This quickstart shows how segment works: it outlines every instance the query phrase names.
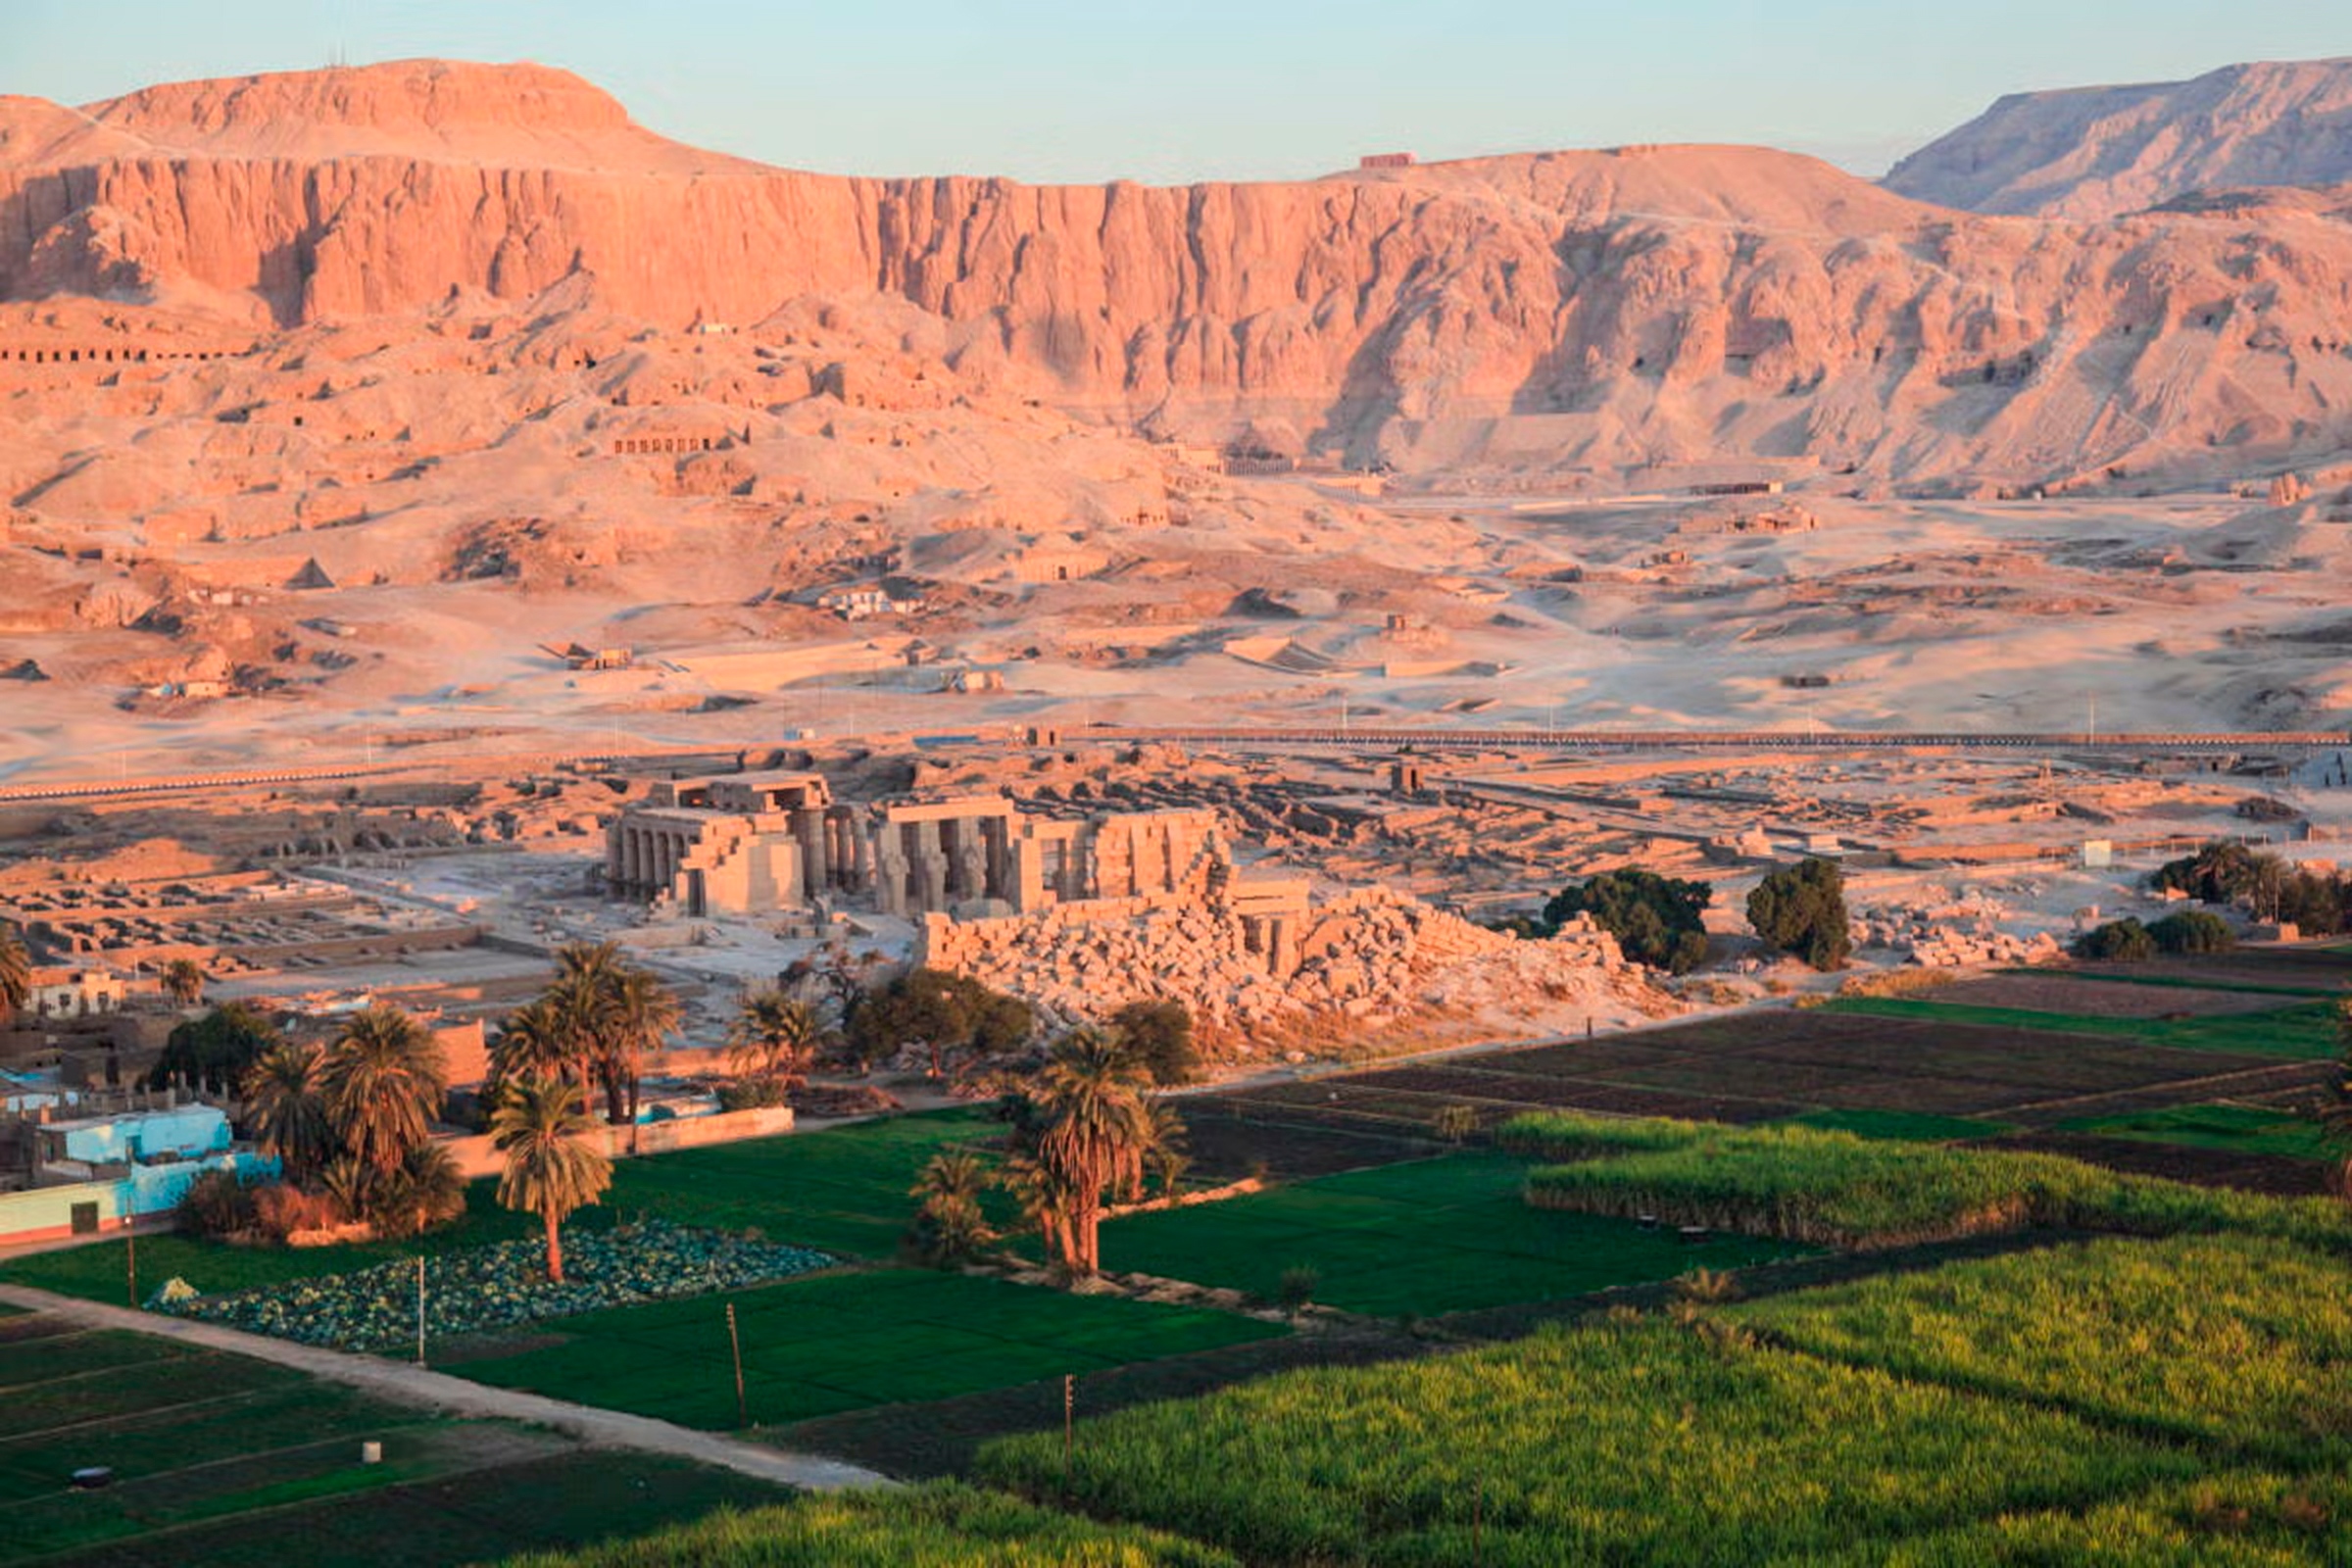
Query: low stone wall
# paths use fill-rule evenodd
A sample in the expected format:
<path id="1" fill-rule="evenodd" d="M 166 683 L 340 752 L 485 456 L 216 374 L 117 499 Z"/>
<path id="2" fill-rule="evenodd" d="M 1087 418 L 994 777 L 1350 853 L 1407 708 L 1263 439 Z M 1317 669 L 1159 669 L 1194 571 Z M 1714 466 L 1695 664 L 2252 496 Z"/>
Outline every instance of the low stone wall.
<path id="1" fill-rule="evenodd" d="M 787 1105 L 642 1123 L 633 1128 L 600 1124 L 590 1135 L 611 1158 L 646 1155 L 786 1134 L 795 1128 L 795 1114 Z M 488 1134 L 453 1139 L 445 1145 L 459 1168 L 469 1179 L 498 1175 L 504 1169 L 504 1159 Z"/>

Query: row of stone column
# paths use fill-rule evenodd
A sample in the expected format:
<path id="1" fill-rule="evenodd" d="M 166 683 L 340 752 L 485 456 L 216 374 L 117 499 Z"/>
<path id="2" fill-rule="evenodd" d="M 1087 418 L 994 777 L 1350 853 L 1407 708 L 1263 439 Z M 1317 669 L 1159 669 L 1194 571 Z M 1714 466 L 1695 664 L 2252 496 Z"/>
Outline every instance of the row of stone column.
<path id="1" fill-rule="evenodd" d="M 615 852 L 608 868 L 612 880 L 624 887 L 665 890 L 671 886 L 679 867 L 692 846 L 684 833 L 623 822 L 618 830 Z"/>

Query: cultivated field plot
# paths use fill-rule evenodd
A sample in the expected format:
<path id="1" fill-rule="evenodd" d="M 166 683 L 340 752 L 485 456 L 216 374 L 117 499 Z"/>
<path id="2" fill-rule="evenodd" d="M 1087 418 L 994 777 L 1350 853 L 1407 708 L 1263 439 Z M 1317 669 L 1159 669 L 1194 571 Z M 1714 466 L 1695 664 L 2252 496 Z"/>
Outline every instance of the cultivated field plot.
<path id="1" fill-rule="evenodd" d="M 2128 973 L 2023 972 L 1995 974 L 1943 987 L 1929 993 L 1926 1000 L 1943 1004 L 2110 1018 L 2163 1019 L 2182 1016 L 2219 1016 L 2275 1011 L 2300 992 L 2196 986 L 2181 980 Z"/>
<path id="2" fill-rule="evenodd" d="M 2208 1187 L 2223 1187 L 2285 1197 L 2324 1195 L 2333 1190 L 2331 1167 L 2319 1161 L 2274 1154 L 2070 1131 L 2055 1130 L 2016 1134 L 1987 1142 L 1982 1147 L 2059 1154 L 2124 1172 L 2164 1178 Z"/>
<path id="3" fill-rule="evenodd" d="M 561 1331 L 534 1336 L 513 1353 L 484 1355 L 446 1368 L 470 1379 L 716 1430 L 739 1425 L 725 1306 L 733 1303 L 741 1338 L 748 1412 L 754 1425 L 770 1426 L 866 1407 L 935 1399 L 1224 1347 L 1285 1333 L 1284 1328 L 1236 1314 L 1080 1296 L 965 1275 L 892 1269 L 822 1276 L 726 1296 L 621 1308 L 563 1320 Z"/>
<path id="4" fill-rule="evenodd" d="M 841 1127 L 615 1162 L 613 1185 L 604 1206 L 620 1214 L 653 1213 L 676 1222 L 724 1230 L 758 1227 L 773 1240 L 843 1253 L 885 1258 L 893 1256 L 913 1206 L 908 1191 L 931 1154 L 956 1145 L 1000 1136 L 1003 1127 L 974 1110 L 888 1117 Z"/>
<path id="5" fill-rule="evenodd" d="M 2159 966 L 2125 964 L 2098 965 L 2085 970 L 2142 983 L 2153 977 L 2213 985 L 2253 985 L 2337 996 L 2352 986 L 2352 945 L 2300 945 L 2296 946 L 2242 948 L 2224 955 L 2193 956 L 2168 959 Z"/>
<path id="6" fill-rule="evenodd" d="M 613 1185 L 603 1202 L 567 1220 L 567 1229 L 603 1230 L 624 1216 L 657 1215 L 682 1224 L 720 1230 L 760 1229 L 769 1239 L 838 1252 L 889 1258 L 912 1209 L 908 1190 L 930 1153 L 953 1144 L 994 1136 L 1002 1129 L 977 1112 L 957 1111 L 891 1118 L 813 1132 L 615 1162 Z M 173 1235 L 141 1236 L 134 1245 L 141 1298 L 174 1276 L 208 1296 L 347 1273 L 392 1259 L 451 1253 L 537 1234 L 537 1220 L 499 1207 L 493 1180 L 470 1184 L 467 1214 L 454 1226 L 407 1243 L 376 1243 L 294 1250 L 239 1247 Z M 124 1304 L 130 1284 L 126 1244 L 119 1241 L 31 1255 L 0 1265 L 0 1279 L 114 1304 Z"/>
<path id="7" fill-rule="evenodd" d="M 1177 1102 L 1186 1125 L 1186 1145 L 1193 1181 L 1212 1185 L 1259 1173 L 1276 1181 L 1291 1181 L 1428 1156 L 1434 1147 L 1428 1126 L 1390 1129 L 1362 1123 L 1330 1129 L 1298 1122 L 1273 1128 L 1250 1114 L 1247 1106 L 1228 1102 L 1227 1097 L 1190 1096 Z"/>
<path id="8" fill-rule="evenodd" d="M 444 1421 L 259 1362 L 126 1333 L 82 1331 L 50 1316 L 17 1315 L 0 1322 L 0 1562 L 172 1565 L 326 1561 L 435 1565 L 494 1558 L 533 1546 L 573 1544 L 700 1515 L 720 1504 L 772 1500 L 776 1491 L 746 1479 L 647 1458 L 582 1454 L 560 1438 L 502 1425 Z M 71 1473 L 92 1465 L 112 1468 L 114 1483 L 98 1492 L 71 1489 Z M 382 1443 L 382 1463 L 359 1463 L 363 1440 Z"/>
<path id="9" fill-rule="evenodd" d="M 1617 1286 L 1671 1278 L 1699 1266 L 1723 1269 L 1792 1254 L 1799 1249 L 1773 1242 L 1725 1237 L 1694 1245 L 1628 1221 L 1534 1210 L 1523 1201 L 1526 1165 L 1498 1153 L 1476 1152 L 1327 1177 L 1226 1201 L 1117 1219 L 1102 1228 L 1103 1265 L 1114 1272 L 1138 1272 L 1275 1297 L 1286 1269 L 1313 1269 L 1316 1301 L 1360 1313 L 1425 1315 L 1580 1295 Z"/>

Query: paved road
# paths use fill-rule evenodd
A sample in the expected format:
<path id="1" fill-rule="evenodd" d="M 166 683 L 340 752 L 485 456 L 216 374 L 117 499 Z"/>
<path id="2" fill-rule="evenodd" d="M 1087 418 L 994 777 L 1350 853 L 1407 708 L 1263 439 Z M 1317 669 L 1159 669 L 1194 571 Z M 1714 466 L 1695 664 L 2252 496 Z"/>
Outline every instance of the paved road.
<path id="1" fill-rule="evenodd" d="M 879 1473 L 828 1458 L 784 1450 L 641 1416 L 480 1385 L 409 1364 L 253 1335 L 217 1325 L 87 1301 L 26 1287 L 0 1286 L 0 1301 L 96 1328 L 131 1331 L 275 1363 L 326 1380 L 359 1388 L 385 1399 L 469 1417 L 515 1420 L 547 1426 L 594 1446 L 665 1454 L 733 1471 L 769 1482 L 814 1491 L 893 1484 Z"/>

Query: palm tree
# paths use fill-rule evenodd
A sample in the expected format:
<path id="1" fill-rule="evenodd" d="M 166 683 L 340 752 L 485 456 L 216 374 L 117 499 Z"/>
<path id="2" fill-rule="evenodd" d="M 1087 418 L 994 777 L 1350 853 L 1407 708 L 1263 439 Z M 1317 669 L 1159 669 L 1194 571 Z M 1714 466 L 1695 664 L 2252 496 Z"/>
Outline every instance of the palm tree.
<path id="1" fill-rule="evenodd" d="M 201 1003 L 206 979 L 203 969 L 191 959 L 183 956 L 170 960 L 163 968 L 162 982 L 166 991 L 175 1003 L 184 1007 L 197 1005 Z"/>
<path id="2" fill-rule="evenodd" d="M 678 1029 L 681 1009 L 675 996 L 649 971 L 631 966 L 622 970 L 613 989 L 600 1071 L 608 1096 L 608 1120 L 617 1125 L 633 1125 L 637 1118 L 640 1080 L 645 1054 L 663 1049 L 664 1041 Z"/>
<path id="3" fill-rule="evenodd" d="M 560 1222 L 572 1211 L 596 1201 L 611 1185 L 611 1159 L 586 1137 L 596 1126 L 572 1085 L 559 1080 L 525 1078 L 514 1083 L 492 1119 L 493 1145 L 507 1156 L 497 1193 L 500 1203 L 510 1209 L 537 1213 L 545 1224 L 547 1274 L 552 1283 L 564 1283 Z"/>
<path id="4" fill-rule="evenodd" d="M 813 1007 L 772 987 L 747 992 L 740 1001 L 728 1033 L 729 1062 L 738 1072 L 757 1075 L 792 1085 L 802 1080 L 822 1035 Z"/>
<path id="5" fill-rule="evenodd" d="M 328 1119 L 344 1149 L 371 1173 L 382 1178 L 399 1169 L 411 1151 L 424 1142 L 447 1090 L 441 1050 L 428 1032 L 410 1014 L 381 1003 L 351 1016 L 323 1054 L 321 1085 Z"/>
<path id="6" fill-rule="evenodd" d="M 1147 1152 L 1167 1135 L 1156 1128 L 1135 1067 L 1115 1034 L 1082 1027 L 1057 1042 L 1030 1099 L 1034 1109 L 1031 1147 L 1023 1151 L 1037 1168 L 1027 1176 L 1035 1196 L 1064 1209 L 1049 1236 L 1065 1266 L 1084 1276 L 1100 1267 L 1099 1226 L 1106 1193 L 1141 1194 Z"/>
<path id="7" fill-rule="evenodd" d="M 11 1016 L 23 1007 L 31 991 L 31 968 L 29 955 L 16 927 L 0 924 L 0 1013 Z"/>
<path id="8" fill-rule="evenodd" d="M 906 1238 L 906 1250 L 918 1261 L 936 1266 L 948 1266 L 964 1261 L 996 1238 L 981 1205 L 981 1198 L 995 1178 L 988 1165 L 969 1149 L 956 1149 L 933 1154 L 909 1194 L 921 1200 Z"/>
<path id="9" fill-rule="evenodd" d="M 544 995 L 518 1007 L 507 1017 L 491 1049 L 492 1082 L 501 1085 L 525 1078 L 571 1078 L 580 1072 L 582 1052 L 560 996 Z"/>
<path id="10" fill-rule="evenodd" d="M 322 1167 L 333 1152 L 335 1142 L 322 1088 L 323 1054 L 318 1046 L 280 1044 L 263 1053 L 248 1072 L 243 1088 L 249 1124 L 263 1152 L 278 1156 L 286 1179 L 298 1185 Z"/>

